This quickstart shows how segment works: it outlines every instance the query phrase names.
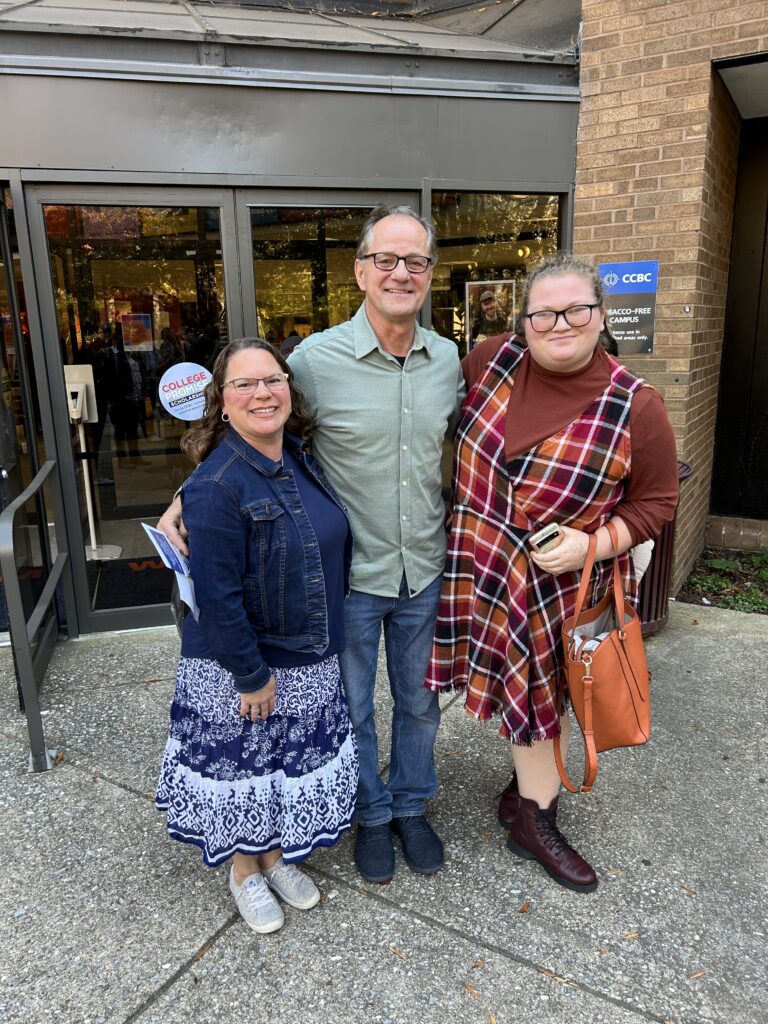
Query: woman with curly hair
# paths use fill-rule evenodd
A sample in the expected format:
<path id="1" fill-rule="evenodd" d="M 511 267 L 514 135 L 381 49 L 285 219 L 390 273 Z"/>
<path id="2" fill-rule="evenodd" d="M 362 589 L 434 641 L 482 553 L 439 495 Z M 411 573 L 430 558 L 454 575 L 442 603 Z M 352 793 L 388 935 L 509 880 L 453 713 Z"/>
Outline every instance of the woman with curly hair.
<path id="1" fill-rule="evenodd" d="M 343 612 L 351 558 L 351 536 L 344 509 L 304 444 L 308 424 L 301 397 L 285 359 L 262 338 L 232 341 L 216 358 L 202 422 L 183 437 L 182 448 L 198 466 L 183 486 L 182 503 L 200 619 L 185 618 L 170 729 L 156 799 L 173 838 L 199 846 L 208 867 L 232 858 L 229 885 L 242 917 L 256 933 L 279 930 L 285 918 L 274 894 L 293 907 L 309 910 L 321 897 L 313 881 L 295 866 L 319 846 L 332 846 L 351 825 L 359 765 L 339 672 L 338 655 L 344 648 Z"/>

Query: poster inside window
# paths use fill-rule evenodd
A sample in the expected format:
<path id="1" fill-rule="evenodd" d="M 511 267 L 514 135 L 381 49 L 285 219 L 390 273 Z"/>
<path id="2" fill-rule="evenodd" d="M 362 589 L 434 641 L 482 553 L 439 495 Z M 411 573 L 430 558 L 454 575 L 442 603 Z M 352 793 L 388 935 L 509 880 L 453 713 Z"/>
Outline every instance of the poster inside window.
<path id="1" fill-rule="evenodd" d="M 466 335 L 467 351 L 471 350 L 474 346 L 489 337 L 513 331 L 516 312 L 516 281 L 512 279 L 484 281 L 469 281 L 465 283 Z"/>

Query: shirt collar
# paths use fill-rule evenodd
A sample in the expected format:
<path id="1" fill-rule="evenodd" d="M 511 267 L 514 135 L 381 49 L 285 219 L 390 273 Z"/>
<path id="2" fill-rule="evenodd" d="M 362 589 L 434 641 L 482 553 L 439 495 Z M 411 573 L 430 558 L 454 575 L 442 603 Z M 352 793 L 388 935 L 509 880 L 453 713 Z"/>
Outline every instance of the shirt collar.
<path id="1" fill-rule="evenodd" d="M 364 301 L 352 318 L 353 335 L 355 355 L 357 359 L 362 359 L 377 349 L 382 351 L 379 341 L 368 319 Z M 430 332 L 425 331 L 417 322 L 415 326 L 414 339 L 411 351 L 424 349 L 427 355 L 431 358 L 433 341 Z"/>

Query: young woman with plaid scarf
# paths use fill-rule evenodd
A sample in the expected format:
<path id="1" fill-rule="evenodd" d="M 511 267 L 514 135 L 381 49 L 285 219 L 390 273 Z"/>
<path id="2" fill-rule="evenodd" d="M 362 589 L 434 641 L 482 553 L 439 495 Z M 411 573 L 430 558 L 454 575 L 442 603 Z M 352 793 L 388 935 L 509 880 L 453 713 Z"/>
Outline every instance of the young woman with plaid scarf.
<path id="1" fill-rule="evenodd" d="M 501 734 L 510 741 L 515 774 L 502 796 L 498 817 L 509 830 L 508 846 L 521 857 L 537 860 L 556 882 L 578 892 L 592 892 L 598 884 L 596 872 L 559 832 L 556 822 L 560 781 L 552 746 L 558 741 L 565 758 L 570 732 L 569 716 L 556 702 L 558 679 L 564 671 L 561 643 L 562 623 L 572 612 L 591 532 L 598 538 L 592 598 L 595 602 L 608 586 L 613 554 L 607 522 L 617 527 L 626 592 L 632 601 L 637 595 L 629 548 L 653 535 L 673 516 L 679 495 L 675 443 L 660 395 L 606 353 L 599 340 L 607 328 L 600 279 L 592 266 L 562 252 L 544 260 L 526 279 L 517 336 L 490 338 L 472 350 L 463 362 L 468 391 L 456 439 L 452 518 L 447 564 L 427 685 L 433 690 L 466 689 L 466 710 L 480 721 L 499 717 Z M 532 534 L 551 522 L 561 526 L 562 540 L 546 553 L 535 553 L 527 543 Z"/>

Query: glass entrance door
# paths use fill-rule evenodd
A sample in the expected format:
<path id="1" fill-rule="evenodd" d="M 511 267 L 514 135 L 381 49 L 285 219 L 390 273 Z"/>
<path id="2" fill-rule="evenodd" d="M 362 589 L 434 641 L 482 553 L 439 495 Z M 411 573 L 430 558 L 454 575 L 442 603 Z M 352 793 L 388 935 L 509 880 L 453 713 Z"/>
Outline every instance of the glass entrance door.
<path id="1" fill-rule="evenodd" d="M 62 479 L 69 516 L 68 528 L 82 629 L 158 621 L 156 607 L 168 607 L 173 577 L 157 556 L 140 524 L 155 521 L 192 467 L 180 451 L 179 441 L 188 424 L 164 408 L 158 391 L 164 373 L 181 362 L 192 362 L 210 369 L 221 347 L 241 330 L 231 193 L 200 193 L 171 197 L 161 192 L 149 198 L 128 196 L 121 202 L 114 190 L 105 196 L 74 191 L 70 195 L 38 194 L 38 281 L 51 281 L 50 303 L 43 302 L 45 360 L 50 366 L 55 415 L 57 390 L 64 390 L 63 369 L 76 366 L 92 374 L 96 411 L 95 420 L 82 431 L 69 423 L 66 402 L 59 406 L 56 429 L 60 447 L 68 437 L 70 474 Z"/>
<path id="2" fill-rule="evenodd" d="M 307 335 L 351 318 L 362 300 L 353 272 L 358 234 L 367 215 L 379 201 L 419 207 L 417 194 L 328 191 L 109 189 L 41 186 L 28 188 L 30 228 L 42 316 L 43 344 L 59 458 L 80 630 L 85 631 L 146 625 L 167 621 L 172 577 L 153 550 L 140 524 L 155 521 L 192 467 L 180 453 L 179 440 L 187 425 L 163 409 L 157 387 L 164 371 L 183 360 L 211 367 L 218 351 L 231 338 L 259 334 L 286 350 Z M 65 367 L 91 368 L 98 416 L 85 430 L 85 446 L 69 420 L 64 375 Z M 95 546 L 90 539 L 89 503 L 95 531 Z"/>

